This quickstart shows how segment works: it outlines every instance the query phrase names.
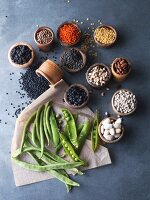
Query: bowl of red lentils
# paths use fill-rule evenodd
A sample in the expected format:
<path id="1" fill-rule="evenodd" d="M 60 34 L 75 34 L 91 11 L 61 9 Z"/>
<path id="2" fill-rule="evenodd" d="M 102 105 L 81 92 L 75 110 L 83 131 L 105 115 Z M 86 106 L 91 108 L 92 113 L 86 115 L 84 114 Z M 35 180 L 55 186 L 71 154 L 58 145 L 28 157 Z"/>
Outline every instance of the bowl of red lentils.
<path id="1" fill-rule="evenodd" d="M 117 38 L 117 33 L 114 27 L 113 27 L 109 25 L 103 25 L 99 26 L 95 29 L 94 34 L 94 39 L 97 44 L 102 47 L 109 47 L 114 44 Z"/>
<path id="2" fill-rule="evenodd" d="M 60 42 L 62 46 L 66 46 L 68 47 L 72 46 L 76 44 L 80 41 L 81 37 L 81 30 L 80 28 L 76 23 L 72 22 L 65 22 L 61 24 L 58 28 L 57 33 L 57 37 Z"/>
<path id="3" fill-rule="evenodd" d="M 39 27 L 34 34 L 34 39 L 39 49 L 46 52 L 50 50 L 51 47 L 54 40 L 54 33 L 51 28 L 44 26 L 40 27 Z"/>

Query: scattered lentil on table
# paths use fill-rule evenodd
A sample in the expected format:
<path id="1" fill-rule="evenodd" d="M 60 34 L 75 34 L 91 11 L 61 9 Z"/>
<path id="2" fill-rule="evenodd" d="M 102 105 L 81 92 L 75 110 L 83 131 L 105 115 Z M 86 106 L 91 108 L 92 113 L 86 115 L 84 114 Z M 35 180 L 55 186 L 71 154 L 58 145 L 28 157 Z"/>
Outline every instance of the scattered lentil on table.
<path id="1" fill-rule="evenodd" d="M 32 50 L 26 45 L 20 45 L 16 46 L 12 49 L 10 53 L 10 57 L 13 62 L 17 64 L 22 65 L 28 62 L 32 57 Z"/>
<path id="2" fill-rule="evenodd" d="M 74 48 L 69 48 L 69 49 L 65 51 L 61 57 L 61 64 L 64 69 L 66 68 L 68 69 L 75 70 L 79 70 L 83 67 L 84 63 L 83 62 L 83 58 L 80 52 L 78 52 L 80 51 Z"/>

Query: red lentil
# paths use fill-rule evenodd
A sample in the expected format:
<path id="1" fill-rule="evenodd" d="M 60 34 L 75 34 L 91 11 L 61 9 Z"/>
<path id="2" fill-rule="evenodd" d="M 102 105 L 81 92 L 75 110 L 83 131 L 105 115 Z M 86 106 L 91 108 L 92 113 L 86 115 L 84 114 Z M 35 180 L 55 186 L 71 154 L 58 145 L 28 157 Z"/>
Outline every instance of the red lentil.
<path id="1" fill-rule="evenodd" d="M 80 32 L 79 30 L 75 25 L 71 24 L 64 24 L 61 28 L 60 26 L 59 33 L 59 37 L 60 41 L 69 45 L 73 44 L 77 42 L 79 38 L 81 33 Z"/>

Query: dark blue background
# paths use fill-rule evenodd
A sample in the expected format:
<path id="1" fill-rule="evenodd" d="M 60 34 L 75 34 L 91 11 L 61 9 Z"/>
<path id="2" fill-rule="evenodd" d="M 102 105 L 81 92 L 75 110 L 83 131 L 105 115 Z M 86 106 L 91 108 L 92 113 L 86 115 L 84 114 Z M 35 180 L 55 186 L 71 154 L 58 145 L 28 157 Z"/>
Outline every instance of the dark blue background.
<path id="1" fill-rule="evenodd" d="M 149 101 L 150 83 L 149 79 L 150 71 L 150 0 L 91 0 L 70 0 L 70 4 L 63 0 L 12 0 L 1 0 L 0 3 L 0 86 L 0 118 L 2 121 L 0 125 L 0 200 L 25 200 L 30 199 L 37 200 L 41 199 L 64 200 L 75 199 L 96 200 L 135 200 L 150 200 L 150 158 L 150 105 Z M 15 119 L 7 115 L 6 108 L 12 113 L 14 112 L 10 104 L 15 101 L 16 105 L 22 101 L 15 92 L 18 88 L 18 79 L 22 70 L 13 68 L 9 63 L 7 59 L 7 53 L 10 46 L 17 41 L 26 41 L 32 44 L 36 51 L 37 58 L 40 54 L 33 40 L 33 32 L 37 29 L 36 25 L 46 25 L 51 27 L 56 32 L 57 26 L 64 21 L 73 19 L 74 18 L 85 22 L 82 26 L 83 29 L 88 27 L 86 20 L 87 16 L 93 23 L 100 19 L 105 23 L 114 25 L 117 29 L 119 34 L 118 42 L 111 49 L 98 49 L 98 59 L 89 60 L 92 64 L 97 61 L 110 64 L 115 57 L 123 56 L 128 58 L 132 62 L 133 68 L 131 75 L 125 82 L 121 84 L 123 88 L 127 88 L 133 91 L 137 95 L 138 101 L 138 109 L 132 116 L 126 117 L 124 122 L 126 127 L 125 135 L 121 142 L 108 146 L 112 160 L 112 165 L 90 170 L 83 176 L 74 178 L 81 184 L 80 188 L 76 188 L 68 195 L 63 184 L 55 179 L 42 182 L 22 187 L 15 187 L 11 166 L 10 155 L 10 149 L 15 123 Z M 106 110 L 112 114 L 112 109 L 110 103 L 111 97 L 115 90 L 115 84 L 113 81 L 110 92 L 106 92 L 106 97 L 101 97 L 101 91 L 97 90 L 93 92 L 89 105 L 94 110 L 98 107 L 102 118 Z M 64 79 L 71 84 L 77 82 L 86 84 L 84 72 L 72 75 L 66 73 Z M 10 80 L 10 72 L 14 72 L 13 81 Z M 59 51 L 63 52 L 61 47 Z M 52 56 L 53 52 L 48 54 Z M 6 95 L 7 91 L 10 94 Z"/>

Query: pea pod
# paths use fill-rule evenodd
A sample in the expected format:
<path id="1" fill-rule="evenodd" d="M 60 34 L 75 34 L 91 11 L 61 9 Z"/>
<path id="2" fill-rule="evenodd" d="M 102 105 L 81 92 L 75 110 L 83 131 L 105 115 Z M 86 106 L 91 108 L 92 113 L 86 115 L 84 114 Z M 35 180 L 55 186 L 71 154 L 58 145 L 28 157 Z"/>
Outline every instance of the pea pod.
<path id="1" fill-rule="evenodd" d="M 79 145 L 77 150 L 75 151 L 79 154 L 86 140 L 86 138 L 87 138 L 91 127 L 91 123 L 90 120 L 87 120 L 83 126 L 83 127 L 78 138 L 78 143 Z"/>
<path id="2" fill-rule="evenodd" d="M 66 109 L 62 109 L 62 112 L 67 124 L 67 127 L 69 135 L 70 142 L 72 143 L 74 147 L 78 148 L 77 132 L 75 121 L 73 116 L 70 111 Z"/>
<path id="3" fill-rule="evenodd" d="M 28 119 L 24 127 L 22 136 L 21 147 L 21 151 L 22 153 L 23 146 L 26 138 L 27 130 L 31 124 L 31 123 L 34 119 L 36 115 L 36 112 L 34 112 Z"/>
<path id="4" fill-rule="evenodd" d="M 60 134 L 60 139 L 63 147 L 67 155 L 74 161 L 78 162 L 78 161 L 82 162 L 82 163 L 84 166 L 85 162 L 81 160 L 77 154 L 75 152 L 71 144 L 67 141 L 66 137 L 62 134 Z"/>
<path id="5" fill-rule="evenodd" d="M 98 112 L 96 112 L 95 117 L 93 123 L 93 125 L 91 135 L 92 147 L 93 151 L 96 151 L 98 144 Z"/>
<path id="6" fill-rule="evenodd" d="M 55 149 L 58 145 L 60 140 L 59 137 L 59 130 L 55 116 L 53 110 L 51 110 L 50 118 L 50 122 L 52 134 L 52 138 Z"/>

